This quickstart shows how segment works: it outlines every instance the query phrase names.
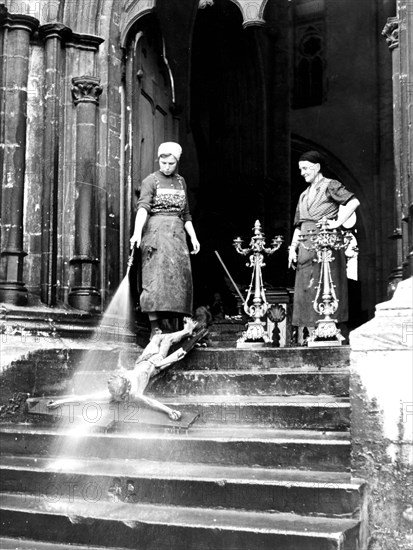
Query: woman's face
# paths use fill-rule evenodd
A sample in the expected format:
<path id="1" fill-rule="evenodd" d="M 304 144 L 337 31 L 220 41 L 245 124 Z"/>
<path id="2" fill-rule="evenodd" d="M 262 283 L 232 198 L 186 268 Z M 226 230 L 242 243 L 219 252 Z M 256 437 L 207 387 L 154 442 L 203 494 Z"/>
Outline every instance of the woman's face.
<path id="1" fill-rule="evenodd" d="M 177 165 L 177 161 L 175 157 L 172 155 L 168 155 L 170 156 L 163 156 L 159 157 L 159 164 L 160 170 L 163 174 L 168 176 L 169 175 L 173 174 L 175 170 Z"/>
<path id="2" fill-rule="evenodd" d="M 320 164 L 316 163 L 312 163 L 308 161 L 300 161 L 299 164 L 300 173 L 304 178 L 306 182 L 310 184 L 314 182 L 317 176 L 320 172 Z"/>

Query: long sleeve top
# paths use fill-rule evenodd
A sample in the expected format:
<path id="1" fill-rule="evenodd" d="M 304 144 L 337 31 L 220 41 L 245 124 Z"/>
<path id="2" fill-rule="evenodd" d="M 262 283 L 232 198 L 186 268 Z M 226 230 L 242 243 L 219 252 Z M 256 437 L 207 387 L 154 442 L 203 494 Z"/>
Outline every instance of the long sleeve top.
<path id="1" fill-rule="evenodd" d="M 180 216 L 184 223 L 192 220 L 189 208 L 186 183 L 183 177 L 176 173 L 170 176 L 165 176 L 161 171 L 157 171 L 148 176 L 143 180 L 140 195 L 138 202 L 138 209 L 143 208 L 147 211 L 149 215 L 163 214 L 168 215 L 175 215 Z"/>

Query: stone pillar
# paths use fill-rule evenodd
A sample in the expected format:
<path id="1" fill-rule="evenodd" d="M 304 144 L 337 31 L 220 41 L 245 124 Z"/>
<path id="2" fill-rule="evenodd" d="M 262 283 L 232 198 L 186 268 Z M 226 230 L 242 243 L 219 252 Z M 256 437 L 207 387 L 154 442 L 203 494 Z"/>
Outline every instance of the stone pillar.
<path id="1" fill-rule="evenodd" d="M 4 18 L 2 73 L 3 88 L 1 98 L 0 116 L 3 126 L 1 147 L 4 155 L 2 161 L 1 217 L 2 221 L 0 272 L 0 300 L 17 305 L 27 305 L 27 290 L 23 281 L 23 260 L 26 254 L 23 250 L 23 221 L 24 187 L 26 156 L 27 92 L 27 86 L 29 63 L 29 50 L 31 34 L 37 29 L 39 23 L 37 19 L 27 15 L 7 13 Z"/>
<path id="2" fill-rule="evenodd" d="M 383 31 L 393 55 L 393 94 L 394 116 L 394 142 L 397 216 L 400 221 L 400 228 L 396 228 L 396 238 L 399 231 L 401 238 L 400 261 L 399 271 L 404 279 L 413 275 L 413 85 L 413 12 L 410 0 L 397 0 L 397 17 L 389 18 Z"/>
<path id="3" fill-rule="evenodd" d="M 264 27 L 258 27 L 255 32 L 261 51 L 257 58 L 262 57 L 265 74 L 263 79 L 266 83 L 265 97 L 266 104 L 263 120 L 265 127 L 264 155 L 265 173 L 264 177 L 265 217 L 265 234 L 273 235 L 281 234 L 288 244 L 291 240 L 290 235 L 292 224 L 290 217 L 291 201 L 291 180 L 290 176 L 291 140 L 290 101 L 291 92 L 289 79 L 291 54 L 288 34 L 289 22 L 289 2 L 268 2 L 265 17 L 268 24 Z M 268 265 L 267 276 L 275 286 L 283 287 L 289 284 L 287 269 L 277 269 L 274 262 L 273 266 Z"/>
<path id="4" fill-rule="evenodd" d="M 96 182 L 96 122 L 99 97 L 102 91 L 100 84 L 100 79 L 92 76 L 80 76 L 72 79 L 72 97 L 77 108 L 76 137 L 75 226 L 74 255 L 70 261 L 72 270 L 69 297 L 69 304 L 76 308 L 91 312 L 99 312 L 101 301 L 98 282 L 99 246 L 99 219 L 98 196 Z"/>
<path id="5" fill-rule="evenodd" d="M 411 0 L 397 0 L 397 17 L 399 21 L 400 76 L 400 100 L 401 120 L 400 143 L 400 180 L 402 199 L 402 219 L 404 223 L 403 231 L 403 251 L 404 255 L 403 268 L 403 279 L 413 276 L 413 8 Z"/>
<path id="6" fill-rule="evenodd" d="M 44 155 L 42 201 L 42 231 L 41 240 L 42 244 L 41 271 L 41 300 L 49 306 L 54 306 L 56 302 L 57 269 L 58 199 L 59 153 L 59 134 L 60 130 L 59 119 L 61 96 L 61 79 L 62 41 L 71 35 L 70 29 L 61 23 L 52 23 L 40 26 L 39 33 L 45 44 L 45 79 L 44 102 L 45 114 L 44 123 Z"/>
<path id="7" fill-rule="evenodd" d="M 402 195 L 400 181 L 400 166 L 401 162 L 400 151 L 401 107 L 400 104 L 400 55 L 398 35 L 399 27 L 399 23 L 397 17 L 387 18 L 387 22 L 382 32 L 385 37 L 392 56 L 392 73 L 393 95 L 393 124 L 394 168 L 395 190 L 395 205 L 394 203 L 396 225 L 390 238 L 396 243 L 396 248 L 397 264 L 393 269 L 389 277 L 389 296 L 391 296 L 397 285 L 402 279 L 402 264 L 403 260 L 402 237 Z"/>

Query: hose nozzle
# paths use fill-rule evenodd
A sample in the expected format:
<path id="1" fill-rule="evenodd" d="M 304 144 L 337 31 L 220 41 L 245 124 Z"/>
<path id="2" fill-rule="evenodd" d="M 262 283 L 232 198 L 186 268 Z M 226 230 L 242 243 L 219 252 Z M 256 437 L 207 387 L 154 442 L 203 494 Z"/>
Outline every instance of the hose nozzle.
<path id="1" fill-rule="evenodd" d="M 132 267 L 134 258 L 134 251 L 133 248 L 128 258 L 127 265 L 128 268 Z"/>

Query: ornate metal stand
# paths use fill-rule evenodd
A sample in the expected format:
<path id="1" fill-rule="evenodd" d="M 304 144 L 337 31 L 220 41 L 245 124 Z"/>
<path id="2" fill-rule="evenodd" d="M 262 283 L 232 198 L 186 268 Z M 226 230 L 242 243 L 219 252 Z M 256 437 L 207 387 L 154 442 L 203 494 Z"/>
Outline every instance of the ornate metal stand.
<path id="1" fill-rule="evenodd" d="M 319 281 L 317 286 L 317 290 L 313 305 L 315 311 L 324 317 L 316 322 L 316 328 L 310 336 L 308 340 L 308 346 L 337 346 L 342 344 L 343 337 L 340 331 L 337 327 L 337 321 L 332 317 L 337 310 L 339 302 L 335 292 L 335 286 L 331 276 L 330 262 L 334 261 L 333 251 L 345 248 L 349 245 L 352 236 L 351 232 L 327 228 L 327 218 L 321 219 L 319 231 L 310 236 L 311 245 L 304 244 L 307 239 L 304 235 L 300 237 L 300 245 L 305 247 L 308 250 L 315 250 L 317 253 L 317 262 L 321 264 Z"/>
<path id="2" fill-rule="evenodd" d="M 271 255 L 280 248 L 283 241 L 283 237 L 279 236 L 274 237 L 271 243 L 271 248 L 265 248 L 265 236 L 261 230 L 261 224 L 257 219 L 253 228 L 254 234 L 249 244 L 249 248 L 242 248 L 243 240 L 239 237 L 234 239 L 233 244 L 237 252 L 242 255 L 249 255 L 249 261 L 246 265 L 253 268 L 252 278 L 244 304 L 244 310 L 248 316 L 252 317 L 254 320 L 249 322 L 246 330 L 237 342 L 237 347 L 253 347 L 259 345 L 263 345 L 271 340 L 265 330 L 265 324 L 261 319 L 267 312 L 269 305 L 266 300 L 265 292 L 262 275 L 262 267 L 265 266 L 263 253 Z M 252 304 L 249 303 L 252 297 Z"/>

